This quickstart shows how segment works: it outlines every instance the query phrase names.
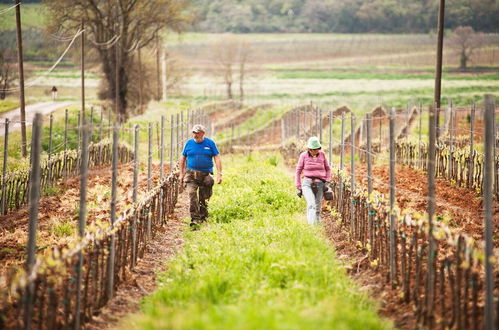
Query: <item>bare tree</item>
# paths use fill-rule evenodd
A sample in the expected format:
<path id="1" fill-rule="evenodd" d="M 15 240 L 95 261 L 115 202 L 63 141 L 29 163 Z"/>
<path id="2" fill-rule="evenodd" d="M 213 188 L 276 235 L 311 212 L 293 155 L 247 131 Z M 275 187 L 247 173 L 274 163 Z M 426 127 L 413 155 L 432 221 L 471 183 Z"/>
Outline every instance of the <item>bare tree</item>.
<path id="1" fill-rule="evenodd" d="M 449 39 L 449 46 L 456 51 L 459 55 L 460 69 L 465 71 L 467 68 L 468 61 L 470 61 L 475 51 L 482 47 L 483 43 L 483 34 L 475 32 L 473 28 L 469 26 L 460 26 L 455 29 Z"/>
<path id="2" fill-rule="evenodd" d="M 6 98 L 8 91 L 10 87 L 14 82 L 16 78 L 16 70 L 14 69 L 15 65 L 9 60 L 9 56 L 4 52 L 0 52 L 0 100 L 4 100 Z"/>
<path id="3" fill-rule="evenodd" d="M 182 86 L 191 75 L 191 72 L 187 68 L 187 63 L 178 55 L 170 52 L 166 55 L 167 57 L 166 80 L 167 90 L 169 91 L 168 94 L 180 94 Z"/>
<path id="4" fill-rule="evenodd" d="M 118 85 L 118 111 L 121 118 L 127 118 L 127 109 L 131 100 L 127 95 L 131 84 L 137 84 L 129 78 L 133 66 L 135 51 L 146 47 L 156 42 L 156 37 L 162 30 L 171 29 L 180 33 L 192 19 L 185 11 L 189 3 L 185 0 L 126 0 L 106 1 L 86 0 L 75 1 L 71 0 L 44 0 L 51 17 L 47 20 L 49 24 L 49 30 L 53 32 L 76 31 L 82 20 L 85 22 L 85 32 L 88 39 L 92 41 L 89 46 L 96 50 L 99 56 L 108 89 L 108 96 L 115 95 Z M 114 47 L 101 46 L 114 39 L 117 52 Z"/>
<path id="5" fill-rule="evenodd" d="M 251 49 L 249 43 L 245 40 L 244 39 L 240 41 L 239 46 L 238 54 L 239 66 L 239 84 L 240 98 L 240 102 L 243 102 L 244 98 L 244 80 L 246 76 L 247 67 L 247 63 L 249 58 L 251 54 Z"/>
<path id="6" fill-rule="evenodd" d="M 10 88 L 15 82 L 17 78 L 16 59 L 15 47 L 16 43 L 16 38 L 15 31 L 3 30 L 5 31 L 0 31 L 0 100 L 4 100 L 7 95 Z"/>
<path id="7" fill-rule="evenodd" d="M 248 42 L 240 37 L 236 37 L 235 35 L 226 35 L 214 44 L 212 53 L 214 60 L 218 67 L 218 74 L 222 76 L 226 89 L 228 99 L 233 99 L 232 85 L 237 77 L 235 76 L 239 73 L 239 83 L 240 99 L 243 100 L 244 96 L 244 81 L 247 70 L 247 64 L 250 57 L 250 46 Z"/>

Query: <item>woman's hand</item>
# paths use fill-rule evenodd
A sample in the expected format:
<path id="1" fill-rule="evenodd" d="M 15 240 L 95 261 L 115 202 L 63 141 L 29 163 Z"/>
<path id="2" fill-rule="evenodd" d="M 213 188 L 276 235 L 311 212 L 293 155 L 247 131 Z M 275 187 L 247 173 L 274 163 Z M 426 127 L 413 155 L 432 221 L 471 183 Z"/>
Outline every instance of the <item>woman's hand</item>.
<path id="1" fill-rule="evenodd" d="M 297 195 L 300 199 L 302 196 L 302 189 L 298 188 L 297 191 Z"/>

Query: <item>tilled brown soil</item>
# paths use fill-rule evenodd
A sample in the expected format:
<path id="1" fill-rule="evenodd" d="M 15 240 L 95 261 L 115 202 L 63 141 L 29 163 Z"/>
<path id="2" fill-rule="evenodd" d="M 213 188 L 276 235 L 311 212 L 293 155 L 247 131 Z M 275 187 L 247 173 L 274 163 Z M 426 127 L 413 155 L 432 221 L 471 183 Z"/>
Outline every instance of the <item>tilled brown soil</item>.
<path id="1" fill-rule="evenodd" d="M 139 260 L 134 270 L 130 275 L 126 283 L 121 284 L 112 300 L 88 323 L 85 326 L 86 329 L 105 329 L 114 328 L 122 318 L 130 314 L 138 311 L 140 307 L 140 300 L 145 296 L 153 292 L 157 286 L 156 278 L 158 274 L 167 269 L 166 262 L 172 258 L 183 245 L 183 232 L 187 226 L 183 219 L 187 218 L 189 214 L 188 209 L 189 205 L 187 193 L 179 194 L 179 199 L 175 209 L 173 217 L 169 218 L 166 226 L 156 233 L 156 237 L 148 247 L 143 259 Z"/>
<path id="2" fill-rule="evenodd" d="M 38 253 L 44 253 L 44 251 L 50 251 L 53 246 L 64 246 L 76 238 L 79 210 L 80 188 L 80 177 L 74 177 L 58 184 L 57 195 L 41 197 L 40 201 L 38 221 L 37 241 Z M 28 237 L 28 208 L 25 207 L 0 217 L 0 278 L 10 268 L 20 266 L 25 262 Z M 111 171 L 109 167 L 93 168 L 89 173 L 87 193 L 87 225 L 97 221 L 109 221 L 110 211 L 111 185 Z M 126 206 L 132 204 L 133 178 L 133 164 L 120 165 L 118 177 L 118 183 L 117 204 L 118 216 L 124 211 Z M 139 171 L 138 189 L 139 193 L 139 199 L 146 193 L 147 185 L 147 169 Z M 152 172 L 155 174 L 153 178 L 153 188 L 157 181 L 159 166 L 154 165 Z M 6 283 L 0 283 L 1 287 Z"/>
<path id="3" fill-rule="evenodd" d="M 458 232 L 463 232 L 477 240 L 483 240 L 484 225 L 483 224 L 483 199 L 470 189 L 459 187 L 453 185 L 445 179 L 436 179 L 436 207 L 437 221 L 442 221 Z M 427 212 L 427 198 L 428 190 L 427 173 L 402 166 L 396 166 L 395 185 L 397 203 L 401 209 L 412 209 L 419 212 Z M 373 188 L 386 195 L 389 196 L 389 167 L 385 166 L 377 166 L 373 168 Z M 367 181 L 366 170 L 363 164 L 356 166 L 357 176 L 357 181 L 367 187 Z M 496 205 L 496 210 L 494 214 L 494 223 L 499 222 L 499 205 Z M 499 228 L 496 226 L 494 234 L 496 242 L 499 238 Z"/>
<path id="4" fill-rule="evenodd" d="M 367 254 L 356 248 L 355 244 L 349 240 L 345 229 L 341 227 L 337 224 L 336 219 L 332 218 L 329 211 L 322 215 L 327 236 L 330 240 L 336 252 L 337 259 L 347 264 L 347 270 L 350 277 L 370 296 L 376 299 L 379 303 L 379 313 L 384 317 L 393 320 L 396 328 L 405 329 L 416 329 L 416 318 L 411 304 L 404 303 L 400 297 L 399 291 L 391 289 L 387 280 L 388 273 L 382 270 L 375 270 L 369 266 L 369 260 Z"/>

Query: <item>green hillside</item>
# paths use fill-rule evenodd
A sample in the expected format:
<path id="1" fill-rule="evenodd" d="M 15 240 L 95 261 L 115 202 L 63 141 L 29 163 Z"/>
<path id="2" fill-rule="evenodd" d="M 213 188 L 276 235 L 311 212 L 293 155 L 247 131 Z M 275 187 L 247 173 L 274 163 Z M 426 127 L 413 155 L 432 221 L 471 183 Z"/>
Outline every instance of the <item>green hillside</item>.
<path id="1" fill-rule="evenodd" d="M 21 8 L 21 20 L 23 29 L 32 28 L 43 29 L 45 16 L 45 10 L 42 4 L 23 4 Z M 0 30 L 15 30 L 16 27 L 15 10 L 10 10 L 2 15 L 0 21 Z M 12 0 L 7 4 L 0 4 L 0 11 L 8 8 L 12 6 Z"/>

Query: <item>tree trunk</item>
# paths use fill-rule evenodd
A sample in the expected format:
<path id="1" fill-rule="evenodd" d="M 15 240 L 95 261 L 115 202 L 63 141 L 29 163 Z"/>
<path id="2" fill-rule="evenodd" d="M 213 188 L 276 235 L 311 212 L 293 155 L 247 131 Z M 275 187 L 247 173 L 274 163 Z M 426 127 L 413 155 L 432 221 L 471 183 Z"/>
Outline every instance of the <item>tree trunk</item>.
<path id="1" fill-rule="evenodd" d="M 6 94 L 6 92 L 8 88 L 8 85 L 6 81 L 5 80 L 5 83 L 4 81 L 0 90 L 0 100 L 4 100 L 6 97 L 7 92 Z M 7 81 L 8 77 L 6 77 L 6 79 Z"/>
<path id="2" fill-rule="evenodd" d="M 120 64 L 118 69 L 119 83 L 119 89 L 118 93 L 119 101 L 119 107 L 117 115 L 125 121 L 128 117 L 126 109 L 127 109 L 127 94 L 128 76 L 125 68 L 128 64 L 128 54 L 125 52 L 121 52 L 120 57 Z M 107 98 L 114 101 L 114 97 L 116 90 L 116 78 L 115 72 L 116 62 L 116 58 L 114 54 L 114 48 L 109 50 L 103 50 L 99 52 L 103 66 L 104 75 L 108 86 Z"/>
<path id="3" fill-rule="evenodd" d="M 464 70 L 463 71 L 467 69 L 467 59 L 468 59 L 464 50 L 461 52 L 460 61 L 460 70 Z"/>
<path id="4" fill-rule="evenodd" d="M 239 84 L 240 98 L 240 102 L 242 103 L 244 99 L 244 89 L 243 85 L 244 81 L 244 63 L 241 63 L 240 68 L 240 77 Z"/>
<path id="5" fill-rule="evenodd" d="M 232 89 L 232 82 L 228 82 L 226 83 L 227 85 L 227 95 L 228 99 L 232 99 L 233 98 Z"/>

